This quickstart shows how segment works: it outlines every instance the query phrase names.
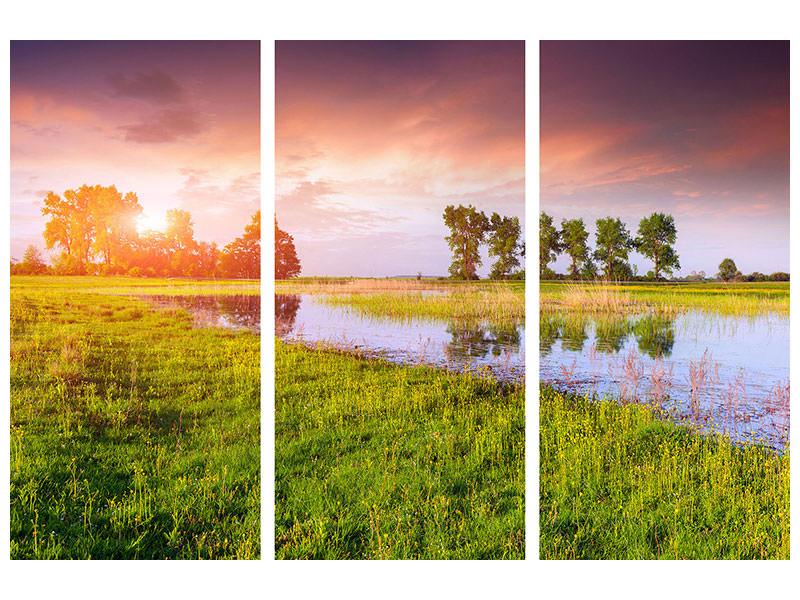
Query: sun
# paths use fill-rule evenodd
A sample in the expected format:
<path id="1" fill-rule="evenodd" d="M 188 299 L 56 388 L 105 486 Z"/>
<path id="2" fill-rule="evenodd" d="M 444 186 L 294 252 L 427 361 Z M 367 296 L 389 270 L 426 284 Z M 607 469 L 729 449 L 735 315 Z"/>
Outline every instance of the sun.
<path id="1" fill-rule="evenodd" d="M 137 230 L 140 234 L 146 231 L 157 231 L 164 232 L 166 229 L 166 212 L 161 212 L 152 211 L 142 213 L 137 219 Z"/>

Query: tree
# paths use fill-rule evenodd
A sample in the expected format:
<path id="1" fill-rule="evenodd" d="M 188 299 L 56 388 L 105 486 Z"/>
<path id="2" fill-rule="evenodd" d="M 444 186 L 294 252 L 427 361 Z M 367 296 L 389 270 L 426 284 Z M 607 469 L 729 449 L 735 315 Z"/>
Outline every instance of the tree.
<path id="1" fill-rule="evenodd" d="M 60 266 L 69 272 L 63 274 L 86 274 L 93 236 L 93 227 L 89 207 L 90 187 L 85 185 L 77 190 L 65 190 L 63 198 L 51 191 L 45 196 L 42 214 L 51 217 L 45 226 L 44 237 L 47 250 L 57 246 L 61 248 L 63 254 L 56 259 Z"/>
<path id="2" fill-rule="evenodd" d="M 502 217 L 496 213 L 493 213 L 490 220 L 489 252 L 489 256 L 497 257 L 496 262 L 491 266 L 490 279 L 508 279 L 513 269 L 520 266 L 519 256 L 522 250 L 520 243 L 521 229 L 518 217 Z"/>
<path id="3" fill-rule="evenodd" d="M 637 236 L 635 240 L 635 245 L 638 252 L 647 258 L 654 261 L 654 278 L 658 280 L 661 272 L 671 274 L 674 269 L 680 269 L 679 259 L 672 246 L 676 241 L 677 230 L 672 216 L 661 213 L 654 213 L 649 217 L 645 217 L 640 221 Z"/>
<path id="4" fill-rule="evenodd" d="M 261 232 L 260 210 L 253 215 L 250 224 L 245 227 L 244 234 L 225 246 L 222 252 L 221 261 L 221 269 L 225 276 L 239 278 L 260 279 L 261 250 L 260 252 Z"/>
<path id="5" fill-rule="evenodd" d="M 594 253 L 594 258 L 605 267 L 603 275 L 607 280 L 616 279 L 629 279 L 631 275 L 631 269 L 627 262 L 629 252 L 635 245 L 624 223 L 618 218 L 607 217 L 596 221 L 596 249 Z"/>
<path id="6" fill-rule="evenodd" d="M 277 220 L 275 218 L 275 279 L 286 279 L 300 275 L 301 267 L 293 241 L 293 237 L 278 227 Z"/>
<path id="7" fill-rule="evenodd" d="M 142 210 L 135 193 L 129 192 L 123 196 L 114 186 L 82 185 L 79 189 L 65 190 L 63 198 L 50 191 L 45 198 L 42 214 L 50 217 L 45 227 L 44 236 L 47 248 L 60 247 L 63 254 L 55 259 L 59 272 L 63 274 L 83 274 L 95 270 L 91 260 L 96 255 L 104 265 L 104 271 L 125 269 L 130 260 L 138 235 L 136 229 L 136 218 Z"/>
<path id="8" fill-rule="evenodd" d="M 540 254 L 540 270 L 539 275 L 541 280 L 548 269 L 549 264 L 557 259 L 557 255 L 561 253 L 563 249 L 561 244 L 560 233 L 553 225 L 553 218 L 544 212 L 540 212 L 540 240 L 539 244 Z"/>
<path id="9" fill-rule="evenodd" d="M 564 219 L 561 224 L 560 236 L 563 249 L 570 257 L 572 261 L 571 266 L 571 277 L 576 280 L 581 276 L 591 275 L 594 270 L 594 266 L 591 260 L 587 242 L 589 235 L 585 229 L 584 224 L 582 219 L 576 219 L 568 220 Z"/>
<path id="10" fill-rule="evenodd" d="M 729 281 L 736 278 L 738 271 L 734 261 L 730 258 L 725 258 L 719 265 L 719 278 L 725 281 Z"/>
<path id="11" fill-rule="evenodd" d="M 490 228 L 490 223 L 484 213 L 477 211 L 471 204 L 467 207 L 460 205 L 456 208 L 452 205 L 448 205 L 443 214 L 445 225 L 450 229 L 451 234 L 445 238 L 453 254 L 453 261 L 448 271 L 452 278 L 467 280 L 478 279 L 477 269 L 482 263 L 479 252 L 479 248 Z"/>
<path id="12" fill-rule="evenodd" d="M 39 249 L 32 245 L 29 245 L 24 253 L 22 262 L 12 264 L 11 274 L 18 275 L 34 275 L 45 274 L 49 271 L 47 265 L 42 258 Z"/>
<path id="13" fill-rule="evenodd" d="M 89 212 L 94 228 L 94 237 L 91 250 L 99 256 L 106 267 L 114 266 L 120 268 L 128 256 L 131 245 L 138 237 L 136 226 L 136 219 L 142 212 L 142 208 L 135 193 L 129 192 L 124 195 L 118 191 L 115 186 L 106 187 L 100 186 L 89 187 Z"/>

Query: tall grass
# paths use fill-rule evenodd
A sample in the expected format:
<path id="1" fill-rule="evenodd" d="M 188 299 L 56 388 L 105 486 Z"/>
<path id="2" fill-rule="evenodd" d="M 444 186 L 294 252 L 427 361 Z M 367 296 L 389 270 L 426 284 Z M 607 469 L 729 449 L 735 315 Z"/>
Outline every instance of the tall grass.
<path id="1" fill-rule="evenodd" d="M 648 311 L 671 313 L 692 309 L 719 314 L 754 316 L 766 313 L 789 314 L 789 284 L 702 284 L 676 285 L 664 284 L 658 285 L 639 283 L 621 285 L 615 283 L 596 282 L 590 283 L 540 284 L 540 310 L 551 311 L 564 309 L 588 312 L 626 313 Z"/>
<path id="2" fill-rule="evenodd" d="M 789 559 L 789 450 L 780 455 L 758 445 L 736 446 L 723 436 L 700 436 L 689 429 L 664 422 L 650 407 L 634 404 L 622 405 L 611 401 L 598 402 L 543 386 L 540 390 L 540 558 L 545 559 L 777 559 Z"/>

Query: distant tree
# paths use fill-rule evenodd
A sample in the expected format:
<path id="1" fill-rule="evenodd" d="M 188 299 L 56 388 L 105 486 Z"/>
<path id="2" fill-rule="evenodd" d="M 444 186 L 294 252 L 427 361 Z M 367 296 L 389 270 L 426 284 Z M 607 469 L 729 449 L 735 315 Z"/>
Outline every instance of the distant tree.
<path id="1" fill-rule="evenodd" d="M 253 215 L 250 224 L 246 226 L 244 234 L 225 246 L 222 252 L 221 261 L 221 267 L 224 274 L 229 277 L 241 278 L 260 279 L 260 271 L 261 253 L 260 249 L 261 237 L 261 229 L 260 210 Z"/>
<path id="2" fill-rule="evenodd" d="M 46 274 L 48 271 L 48 266 L 44 261 L 38 249 L 33 245 L 29 245 L 24 253 L 22 262 L 12 262 L 11 274 L 22 275 L 35 275 Z"/>
<path id="3" fill-rule="evenodd" d="M 520 243 L 521 229 L 518 217 L 501 217 L 498 213 L 493 213 L 490 219 L 490 231 L 488 241 L 489 248 L 488 255 L 497 258 L 491 269 L 489 277 L 493 279 L 508 279 L 514 269 L 520 266 L 519 258 L 522 251 Z"/>
<path id="4" fill-rule="evenodd" d="M 635 240 L 635 245 L 638 252 L 647 258 L 654 261 L 654 279 L 658 280 L 662 272 L 670 275 L 674 269 L 680 269 L 679 259 L 672 246 L 676 241 L 677 230 L 672 216 L 661 213 L 654 213 L 649 217 L 645 217 L 640 221 L 637 236 Z"/>
<path id="5" fill-rule="evenodd" d="M 553 277 L 549 276 L 552 272 L 548 267 L 549 264 L 557 259 L 557 255 L 562 252 L 561 240 L 559 231 L 554 227 L 552 217 L 544 212 L 540 212 L 540 239 L 539 243 L 540 259 L 540 279 L 552 279 Z"/>
<path id="6" fill-rule="evenodd" d="M 467 207 L 460 205 L 456 207 L 448 204 L 443 214 L 445 225 L 451 230 L 451 235 L 446 238 L 449 247 L 453 253 L 453 261 L 448 271 L 452 278 L 468 280 L 477 279 L 477 268 L 481 263 L 479 248 L 490 228 L 490 223 L 484 213 L 477 211 L 471 204 Z"/>
<path id="7" fill-rule="evenodd" d="M 301 264 L 296 252 L 292 236 L 278 227 L 277 220 L 275 220 L 275 279 L 286 279 L 298 276 L 301 271 Z"/>
<path id="8" fill-rule="evenodd" d="M 582 219 L 574 219 L 568 220 L 564 219 L 561 224 L 560 238 L 563 250 L 570 256 L 572 262 L 570 269 L 572 278 L 577 279 L 582 276 L 591 275 L 594 271 L 594 266 L 591 260 L 589 248 L 587 242 L 589 235 L 585 229 L 584 224 Z"/>
<path id="9" fill-rule="evenodd" d="M 634 243 L 624 223 L 618 218 L 607 217 L 596 221 L 596 249 L 594 253 L 594 259 L 604 266 L 604 278 L 608 280 L 615 279 L 630 279 L 632 274 L 628 259 L 629 251 L 634 248 Z"/>
<path id="10" fill-rule="evenodd" d="M 769 281 L 786 282 L 790 281 L 790 274 L 783 272 L 775 272 L 768 277 Z"/>
<path id="11" fill-rule="evenodd" d="M 729 258 L 725 258 L 719 265 L 719 278 L 725 281 L 729 281 L 736 278 L 738 270 L 733 260 Z"/>

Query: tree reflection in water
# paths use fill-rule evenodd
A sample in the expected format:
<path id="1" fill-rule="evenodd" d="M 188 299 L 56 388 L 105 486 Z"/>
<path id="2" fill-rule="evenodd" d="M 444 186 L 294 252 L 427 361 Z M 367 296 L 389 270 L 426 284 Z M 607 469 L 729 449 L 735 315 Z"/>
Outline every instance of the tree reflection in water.
<path id="1" fill-rule="evenodd" d="M 444 352 L 448 359 L 452 360 L 467 357 L 482 358 L 490 353 L 495 357 L 500 356 L 504 351 L 518 353 L 520 345 L 520 331 L 515 325 L 501 326 L 487 326 L 457 322 L 450 322 L 446 329 L 452 338 L 451 342 L 444 345 Z"/>
<path id="2" fill-rule="evenodd" d="M 301 296 L 292 294 L 275 294 L 275 333 L 279 336 L 284 336 L 288 334 L 293 330 L 295 321 L 301 302 Z"/>
<path id="3" fill-rule="evenodd" d="M 158 306 L 170 308 L 181 308 L 192 314 L 196 323 L 205 326 L 220 326 L 234 329 L 249 328 L 253 333 L 260 334 L 260 295 L 232 294 L 228 295 L 158 295 L 144 296 L 143 298 Z"/>
<path id="4" fill-rule="evenodd" d="M 639 352 L 653 359 L 670 357 L 675 341 L 673 319 L 664 316 L 648 315 L 632 322 L 625 319 L 595 319 L 595 334 L 597 350 L 608 354 L 619 353 L 631 335 L 636 340 Z M 565 319 L 557 316 L 540 315 L 540 338 L 539 342 L 540 354 L 543 358 L 549 354 L 557 340 L 561 338 L 564 351 L 581 352 L 590 335 L 587 331 L 589 321 L 581 317 L 570 317 Z"/>

